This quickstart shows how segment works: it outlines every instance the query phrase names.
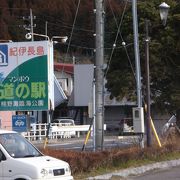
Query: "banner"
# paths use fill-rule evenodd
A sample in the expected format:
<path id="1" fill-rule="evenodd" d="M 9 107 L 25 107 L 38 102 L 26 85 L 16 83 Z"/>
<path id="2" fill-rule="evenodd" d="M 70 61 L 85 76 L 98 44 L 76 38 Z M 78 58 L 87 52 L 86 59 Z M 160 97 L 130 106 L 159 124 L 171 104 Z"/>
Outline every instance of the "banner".
<path id="1" fill-rule="evenodd" d="M 50 43 L 47 41 L 36 41 L 32 42 L 0 43 L 0 111 L 7 111 L 16 110 L 21 111 L 42 110 L 46 110 L 50 109 L 50 98 L 53 96 L 52 91 L 53 86 L 50 81 L 52 74 L 53 70 L 53 66 L 51 61 L 53 61 L 52 55 L 49 54 L 52 52 Z M 51 95 L 48 93 L 51 92 Z"/>

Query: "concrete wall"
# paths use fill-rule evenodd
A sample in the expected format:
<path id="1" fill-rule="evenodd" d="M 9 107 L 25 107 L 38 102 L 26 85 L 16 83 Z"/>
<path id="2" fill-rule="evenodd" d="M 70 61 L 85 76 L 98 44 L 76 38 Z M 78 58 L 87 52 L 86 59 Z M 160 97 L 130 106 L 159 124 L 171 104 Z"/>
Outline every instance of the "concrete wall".
<path id="1" fill-rule="evenodd" d="M 2 129 L 5 129 L 12 130 L 12 115 L 15 115 L 15 112 L 13 111 L 2 111 L 1 110 L 0 115 L 1 124 L 0 124 Z"/>

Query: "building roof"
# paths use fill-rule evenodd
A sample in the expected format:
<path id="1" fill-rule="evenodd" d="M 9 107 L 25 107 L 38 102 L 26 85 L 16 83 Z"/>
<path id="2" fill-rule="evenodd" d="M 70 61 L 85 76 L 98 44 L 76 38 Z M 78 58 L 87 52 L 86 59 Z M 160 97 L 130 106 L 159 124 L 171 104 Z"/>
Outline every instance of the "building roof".
<path id="1" fill-rule="evenodd" d="M 54 70 L 57 71 L 63 71 L 69 74 L 74 74 L 74 64 L 59 63 L 55 62 L 54 63 Z"/>

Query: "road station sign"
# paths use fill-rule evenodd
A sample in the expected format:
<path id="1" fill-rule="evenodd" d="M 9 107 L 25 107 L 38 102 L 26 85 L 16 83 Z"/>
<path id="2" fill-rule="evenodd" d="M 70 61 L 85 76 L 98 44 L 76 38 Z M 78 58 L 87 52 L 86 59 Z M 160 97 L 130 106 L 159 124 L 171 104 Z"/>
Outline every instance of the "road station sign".
<path id="1" fill-rule="evenodd" d="M 53 68 L 53 64 L 52 54 L 49 54 L 53 51 L 50 48 L 52 47 L 49 41 L 35 41 L 33 42 L 20 42 L 4 43 L 0 43 L 0 111 L 10 111 L 17 110 L 21 111 L 37 110 L 47 110 L 51 108 L 49 104 L 53 104 L 53 99 L 51 99 L 53 90 L 52 80 Z"/>

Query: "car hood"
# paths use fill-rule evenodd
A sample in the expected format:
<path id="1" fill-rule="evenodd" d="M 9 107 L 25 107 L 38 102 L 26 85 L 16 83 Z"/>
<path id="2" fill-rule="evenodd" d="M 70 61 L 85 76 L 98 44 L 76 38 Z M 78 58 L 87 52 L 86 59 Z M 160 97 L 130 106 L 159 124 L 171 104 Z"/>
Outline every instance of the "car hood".
<path id="1" fill-rule="evenodd" d="M 57 167 L 61 167 L 65 168 L 63 167 L 68 166 L 68 163 L 64 161 L 48 156 L 40 156 L 38 157 L 31 157 L 19 158 L 15 159 L 18 161 L 26 164 L 27 162 L 30 165 L 39 167 L 40 168 L 48 168 Z"/>

